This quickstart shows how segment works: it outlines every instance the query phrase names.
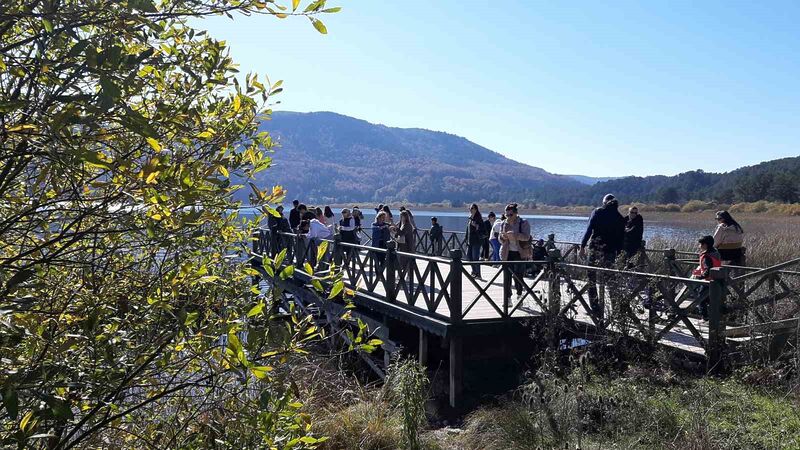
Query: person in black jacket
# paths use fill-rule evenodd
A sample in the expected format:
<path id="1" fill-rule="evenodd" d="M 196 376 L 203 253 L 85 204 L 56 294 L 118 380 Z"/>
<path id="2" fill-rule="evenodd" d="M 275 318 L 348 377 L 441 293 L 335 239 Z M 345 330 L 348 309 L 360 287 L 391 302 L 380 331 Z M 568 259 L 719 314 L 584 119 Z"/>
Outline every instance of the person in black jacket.
<path id="1" fill-rule="evenodd" d="M 490 212 L 487 217 L 483 224 L 483 228 L 481 232 L 481 258 L 485 261 L 490 261 L 490 238 L 491 230 L 496 220 L 496 216 L 494 212 Z"/>
<path id="2" fill-rule="evenodd" d="M 299 200 L 296 199 L 292 201 L 293 207 L 290 211 L 289 216 L 289 223 L 291 230 L 295 230 L 299 227 L 301 219 L 301 214 L 299 210 L 299 206 L 300 204 Z"/>
<path id="3" fill-rule="evenodd" d="M 590 251 L 588 263 L 590 266 L 613 267 L 619 252 L 623 249 L 626 219 L 618 212 L 618 201 L 613 194 L 607 194 L 603 199 L 603 206 L 594 210 L 591 216 L 585 233 L 581 241 L 580 256 L 585 259 L 587 243 L 589 245 Z M 602 319 L 604 314 L 603 305 L 598 302 L 597 295 L 597 272 L 591 269 L 587 275 L 589 287 L 588 292 L 591 307 L 596 317 Z M 610 285 L 612 300 L 616 297 L 613 287 Z"/>
<path id="4" fill-rule="evenodd" d="M 639 215 L 638 208 L 634 206 L 629 208 L 629 212 L 626 220 L 623 247 L 627 258 L 631 258 L 637 254 L 641 248 L 643 235 L 643 217 Z"/>
<path id="5" fill-rule="evenodd" d="M 433 256 L 442 256 L 444 239 L 443 241 L 443 230 L 442 226 L 438 222 L 438 217 L 431 217 L 431 227 L 429 233 L 430 240 L 431 250 Z"/>
<path id="6" fill-rule="evenodd" d="M 476 262 L 480 260 L 480 256 L 482 239 L 481 238 L 484 227 L 484 223 L 481 214 L 477 205 L 473 203 L 469 209 L 470 217 L 467 226 L 466 232 L 467 250 L 467 260 Z M 471 273 L 474 278 L 481 279 L 481 267 L 477 264 L 471 265 Z"/>

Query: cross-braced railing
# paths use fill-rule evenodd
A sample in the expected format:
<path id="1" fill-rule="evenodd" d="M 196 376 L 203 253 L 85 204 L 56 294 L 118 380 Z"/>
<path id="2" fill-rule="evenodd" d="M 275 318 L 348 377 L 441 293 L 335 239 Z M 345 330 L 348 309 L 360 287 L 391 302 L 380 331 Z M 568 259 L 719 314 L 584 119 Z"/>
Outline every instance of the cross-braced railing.
<path id="1" fill-rule="evenodd" d="M 454 324 L 536 316 L 591 326 L 597 333 L 621 333 L 654 343 L 679 340 L 687 348 L 702 349 L 716 365 L 728 339 L 740 337 L 747 326 L 751 336 L 763 334 L 764 330 L 785 329 L 791 322 L 796 325 L 800 307 L 798 292 L 800 272 L 789 269 L 800 264 L 799 259 L 765 269 L 734 267 L 741 275 L 728 276 L 728 268 L 713 269 L 713 280 L 699 280 L 686 276 L 687 263 L 676 258 L 674 252 L 663 252 L 659 273 L 646 272 L 648 264 L 633 264 L 623 259 L 615 266 L 598 267 L 574 263 L 575 244 L 549 240 L 547 258 L 537 261 L 463 261 L 460 248 L 447 249 L 448 258 L 396 251 L 393 241 L 385 249 L 341 242 L 337 237 L 327 242 L 325 251 L 319 251 L 321 242 L 285 232 L 272 237 L 268 230 L 261 230 L 253 240 L 254 262 L 286 250 L 285 264 L 294 264 L 302 273 L 307 263 L 316 270 L 327 270 L 332 264 L 348 287 L 370 298 Z M 780 327 L 768 312 L 783 307 Z M 416 249 L 430 249 L 423 232 Z M 485 278 L 472 275 L 479 268 Z M 451 237 L 454 246 L 464 244 Z"/>

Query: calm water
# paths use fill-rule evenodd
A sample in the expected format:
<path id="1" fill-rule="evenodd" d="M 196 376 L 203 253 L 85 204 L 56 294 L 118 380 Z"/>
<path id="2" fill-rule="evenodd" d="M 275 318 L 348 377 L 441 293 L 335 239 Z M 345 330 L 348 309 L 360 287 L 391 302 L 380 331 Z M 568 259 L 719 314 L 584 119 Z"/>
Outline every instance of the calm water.
<path id="1" fill-rule="evenodd" d="M 555 233 L 557 241 L 579 242 L 586 228 L 588 217 L 542 215 L 523 215 L 531 224 L 532 234 L 538 238 L 546 238 L 548 234 Z M 676 224 L 659 221 L 648 220 L 646 212 L 644 215 L 645 225 L 644 239 L 648 241 L 657 238 L 673 239 L 678 238 L 695 238 L 702 234 L 712 234 L 716 223 L 712 222 L 692 224 Z M 466 212 L 436 212 L 420 210 L 412 211 L 418 228 L 423 229 L 430 229 L 430 218 L 435 216 L 446 231 L 465 231 L 468 217 Z M 368 223 L 372 223 L 375 215 L 374 210 L 362 210 Z M 254 214 L 253 210 L 242 210 L 240 214 L 247 215 Z M 399 211 L 393 210 L 395 220 L 399 220 Z M 287 214 L 291 208 L 286 209 Z M 337 220 L 339 215 L 337 211 Z"/>

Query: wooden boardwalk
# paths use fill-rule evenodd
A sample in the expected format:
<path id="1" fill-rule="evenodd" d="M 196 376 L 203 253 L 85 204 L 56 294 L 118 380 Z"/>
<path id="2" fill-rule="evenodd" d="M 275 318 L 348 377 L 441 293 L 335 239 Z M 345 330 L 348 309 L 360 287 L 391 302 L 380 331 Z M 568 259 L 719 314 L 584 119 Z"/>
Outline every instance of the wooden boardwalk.
<path id="1" fill-rule="evenodd" d="M 503 276 L 501 268 L 488 265 L 481 265 L 482 279 L 475 279 L 465 276 L 461 278 L 461 292 L 464 300 L 462 310 L 464 321 L 470 323 L 499 320 L 501 304 L 503 297 Z M 548 304 L 550 283 L 530 277 L 524 277 L 526 286 L 521 297 L 512 293 L 513 310 L 510 314 L 511 318 L 521 320 L 536 318 L 544 315 L 542 304 Z M 659 341 L 660 344 L 686 352 L 704 356 L 705 350 L 702 343 L 698 341 L 685 324 L 678 323 L 664 334 Z M 372 289 L 366 288 L 363 278 L 376 276 L 374 269 L 366 269 L 363 274 L 354 275 L 351 271 L 344 271 L 344 280 L 347 286 L 360 293 L 380 299 L 387 296 L 385 284 L 377 283 Z M 396 302 L 400 304 L 411 305 L 413 297 L 424 298 L 423 290 L 431 299 L 442 293 L 440 289 L 432 288 L 430 284 L 414 284 L 402 283 L 398 280 L 401 285 L 396 295 Z M 565 315 L 565 319 L 570 319 L 583 328 L 594 328 L 596 324 L 581 302 L 576 301 Z M 642 306 L 646 298 L 641 296 L 634 300 L 636 316 L 643 322 L 647 322 L 650 312 Z M 689 317 L 690 321 L 704 339 L 708 339 L 709 330 L 708 323 L 697 317 Z M 563 306 L 573 299 L 573 294 L 567 285 L 559 282 L 560 292 L 559 306 Z M 449 317 L 451 312 L 447 303 L 441 300 L 435 310 L 441 317 Z M 420 274 L 430 274 L 429 261 L 418 260 L 416 270 Z M 443 280 L 447 280 L 450 275 L 450 266 L 446 264 L 436 264 Z M 605 303 L 605 317 L 612 315 L 610 300 Z M 414 305 L 409 307 L 417 309 L 421 313 L 428 313 L 427 307 Z M 586 285 L 586 281 L 575 281 L 580 291 Z M 638 330 L 632 328 L 629 332 L 632 336 L 641 337 Z M 665 325 L 655 324 L 655 332 L 661 331 Z M 687 299 L 678 305 L 684 307 L 691 300 Z M 611 326 L 610 331 L 620 331 Z M 469 266 L 465 264 L 465 269 L 469 272 Z"/>
<path id="2" fill-rule="evenodd" d="M 417 245 L 418 254 L 397 252 L 392 241 L 386 249 L 344 243 L 338 238 L 320 243 L 301 235 L 281 233 L 276 236 L 263 229 L 253 239 L 253 264 L 263 276 L 286 288 L 297 298 L 304 297 L 317 311 L 346 306 L 338 294 L 327 300 L 334 287 L 334 278 L 341 276 L 349 291 L 348 296 L 373 330 L 382 329 L 386 339 L 390 339 L 389 323 L 403 322 L 419 330 L 419 361 L 426 365 L 429 336 L 438 336 L 442 346 L 448 348 L 450 404 L 455 407 L 463 391 L 464 343 L 486 338 L 498 343 L 498 355 L 504 342 L 495 340 L 519 336 L 520 325 L 532 320 L 558 327 L 564 337 L 584 337 L 591 341 L 608 335 L 629 336 L 706 360 L 708 371 L 717 371 L 725 365 L 724 357 L 743 341 L 763 341 L 771 347 L 800 325 L 800 291 L 795 289 L 800 273 L 788 269 L 800 263 L 800 258 L 767 268 L 730 267 L 739 274 L 731 277 L 728 267 L 715 268 L 708 280 L 689 279 L 674 250 L 664 251 L 660 269 L 636 262 L 637 269 L 585 266 L 575 259 L 573 244 L 562 254 L 558 248 L 550 249 L 544 261 L 475 263 L 462 260 L 462 242 L 451 236 L 452 244 L 444 257 L 427 256 L 432 246 Z M 598 276 L 598 291 L 604 311 L 591 311 L 587 275 L 590 271 Z M 700 302 L 708 302 L 710 321 L 704 321 L 695 312 Z M 539 275 L 520 277 L 515 272 L 521 265 L 528 269 L 541 268 Z M 771 319 L 778 303 L 792 317 Z M 272 275 L 290 264 L 295 267 L 291 277 Z M 482 278 L 471 276 L 471 267 L 477 263 L 481 266 Z M 523 281 L 522 296 L 515 295 L 515 281 Z M 331 274 L 327 262 L 334 261 L 335 270 Z M 280 262 L 267 259 L 267 255 L 277 256 Z M 646 250 L 641 255 L 647 261 Z"/>

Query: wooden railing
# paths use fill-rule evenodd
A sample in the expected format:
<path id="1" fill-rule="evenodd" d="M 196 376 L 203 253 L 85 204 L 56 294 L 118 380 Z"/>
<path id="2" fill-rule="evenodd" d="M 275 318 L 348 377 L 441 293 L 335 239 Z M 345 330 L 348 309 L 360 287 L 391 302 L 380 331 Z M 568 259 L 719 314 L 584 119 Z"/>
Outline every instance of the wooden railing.
<path id="1" fill-rule="evenodd" d="M 793 302 L 781 323 L 784 328 L 796 322 L 800 307 L 796 282 L 787 282 L 784 278 L 800 276 L 789 268 L 800 264 L 800 258 L 769 268 L 740 268 L 745 274 L 731 277 L 727 268 L 714 269 L 712 282 L 687 277 L 685 261 L 677 259 L 674 251 L 642 251 L 641 256 L 646 259 L 649 253 L 661 253 L 663 273 L 648 272 L 649 263 L 624 267 L 594 267 L 575 262 L 576 244 L 558 242 L 551 236 L 546 245 L 549 249 L 547 260 L 512 262 L 463 261 L 461 247 L 464 241 L 452 232 L 447 240 L 454 245 L 446 251 L 448 257 L 398 252 L 392 242 L 384 249 L 341 242 L 337 237 L 329 241 L 321 263 L 317 264 L 318 243 L 302 235 L 282 233 L 275 236 L 263 229 L 253 239 L 253 253 L 257 260 L 286 249 L 284 264 L 294 264 L 297 272 L 305 273 L 305 262 L 323 271 L 332 265 L 342 272 L 347 286 L 372 299 L 456 325 L 491 320 L 506 320 L 523 313 L 576 322 L 589 322 L 598 330 L 630 334 L 653 343 L 660 342 L 679 325 L 703 348 L 713 366 L 719 363 L 726 345 L 726 337 L 734 338 L 748 331 L 752 335 L 776 328 L 770 317 L 761 311 L 765 307 L 786 300 Z M 697 308 L 708 303 L 707 334 L 699 330 Z M 486 280 L 474 277 L 468 269 L 476 264 L 492 275 Z M 469 315 L 482 301 L 491 308 L 491 313 L 479 316 Z M 421 232 L 416 250 L 426 253 L 431 248 L 425 240 L 427 232 Z M 588 273 L 596 274 L 596 285 L 589 281 Z M 518 285 L 523 295 L 512 295 Z M 736 332 L 727 332 L 729 325 Z"/>

